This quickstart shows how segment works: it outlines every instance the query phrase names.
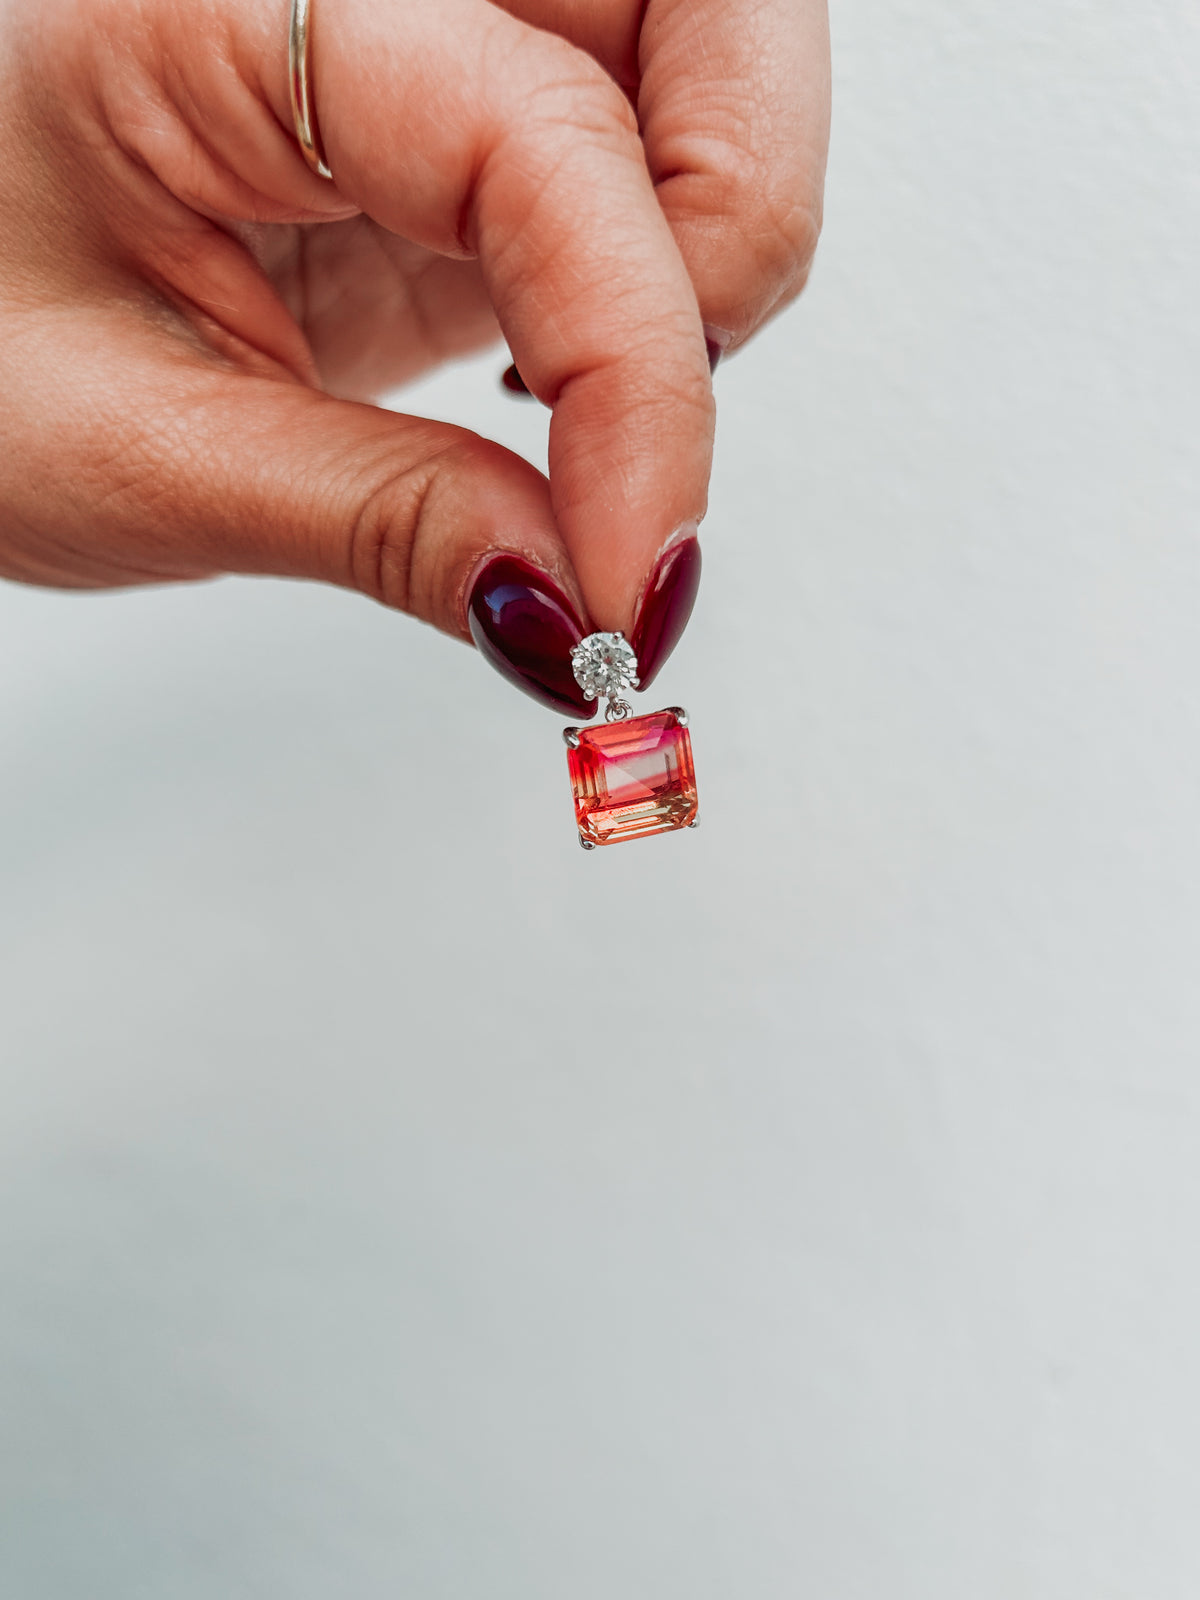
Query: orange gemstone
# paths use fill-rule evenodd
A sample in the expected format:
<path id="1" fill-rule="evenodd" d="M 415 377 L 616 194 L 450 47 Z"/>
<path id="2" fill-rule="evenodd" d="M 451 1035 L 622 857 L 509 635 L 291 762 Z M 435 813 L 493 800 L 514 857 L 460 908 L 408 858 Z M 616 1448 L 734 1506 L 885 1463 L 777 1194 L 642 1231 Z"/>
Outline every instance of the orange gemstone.
<path id="1" fill-rule="evenodd" d="M 688 826 L 697 820 L 698 804 L 689 732 L 677 707 L 648 715 L 569 731 L 568 757 L 580 838 L 587 844 L 604 845 Z"/>

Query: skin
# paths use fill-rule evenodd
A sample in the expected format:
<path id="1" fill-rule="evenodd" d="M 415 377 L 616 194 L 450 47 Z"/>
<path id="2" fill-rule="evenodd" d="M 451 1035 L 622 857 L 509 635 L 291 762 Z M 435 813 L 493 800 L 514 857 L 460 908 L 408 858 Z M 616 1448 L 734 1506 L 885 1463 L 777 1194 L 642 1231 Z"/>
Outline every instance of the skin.
<path id="1" fill-rule="evenodd" d="M 823 0 L 313 0 L 314 99 L 333 183 L 308 171 L 294 138 L 287 86 L 288 0 L 0 0 L 0 575 L 40 585 L 102 587 L 250 572 L 303 576 L 351 587 L 463 638 L 470 577 L 494 550 L 518 551 L 554 575 L 596 627 L 631 629 L 642 587 L 673 532 L 704 514 L 712 448 L 713 406 L 702 325 L 734 349 L 801 290 L 818 240 L 828 121 L 828 37 Z M 379 410 L 370 400 L 447 359 L 484 347 L 502 332 L 529 387 L 552 410 L 549 481 L 513 453 L 460 428 Z"/>

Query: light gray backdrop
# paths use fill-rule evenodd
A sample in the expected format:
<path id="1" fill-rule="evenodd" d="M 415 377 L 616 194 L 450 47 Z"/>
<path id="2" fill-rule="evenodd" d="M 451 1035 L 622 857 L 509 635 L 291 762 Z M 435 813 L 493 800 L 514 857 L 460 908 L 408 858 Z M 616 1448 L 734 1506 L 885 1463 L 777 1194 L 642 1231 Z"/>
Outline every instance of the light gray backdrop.
<path id="1" fill-rule="evenodd" d="M 835 12 L 837 92 L 826 240 L 804 305 L 719 374 L 720 434 L 701 607 L 655 698 L 692 709 L 704 828 L 588 857 L 575 846 L 557 719 L 515 696 L 466 649 L 348 595 L 261 581 L 99 599 L 0 591 L 0 1596 L 15 1600 L 1111 1600 L 1193 1600 L 1200 1587 L 1200 988 L 1200 542 L 1197 525 L 1200 340 L 1200 12 L 1182 0 L 861 0 Z M 432 381 L 406 400 L 542 454 L 544 419 L 499 394 L 493 356 Z"/>

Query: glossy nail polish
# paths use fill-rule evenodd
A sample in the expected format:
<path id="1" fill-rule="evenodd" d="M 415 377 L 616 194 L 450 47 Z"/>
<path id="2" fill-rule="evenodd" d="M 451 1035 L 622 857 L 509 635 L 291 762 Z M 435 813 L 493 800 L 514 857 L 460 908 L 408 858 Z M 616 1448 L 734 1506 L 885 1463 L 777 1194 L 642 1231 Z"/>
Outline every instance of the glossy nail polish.
<path id="1" fill-rule="evenodd" d="M 701 575 L 701 554 L 698 539 L 693 535 L 672 544 L 661 558 L 645 589 L 630 641 L 637 658 L 641 688 L 646 688 L 656 675 L 683 633 L 695 603 Z"/>
<path id="2" fill-rule="evenodd" d="M 548 575 L 518 555 L 503 553 L 492 558 L 477 574 L 467 604 L 467 622 L 477 649 L 501 675 L 544 705 L 565 713 L 589 718 L 594 712 L 594 701 L 585 699 L 573 676 L 569 650 L 582 639 L 585 630 L 572 604 Z"/>
<path id="3" fill-rule="evenodd" d="M 705 324 L 703 328 L 707 353 L 710 369 L 710 374 L 714 373 L 725 349 L 731 341 L 732 335 L 727 331 Z"/>
<path id="4" fill-rule="evenodd" d="M 501 381 L 503 386 L 509 393 L 519 397 L 532 397 L 531 392 L 524 382 L 516 366 L 512 363 L 502 375 Z"/>

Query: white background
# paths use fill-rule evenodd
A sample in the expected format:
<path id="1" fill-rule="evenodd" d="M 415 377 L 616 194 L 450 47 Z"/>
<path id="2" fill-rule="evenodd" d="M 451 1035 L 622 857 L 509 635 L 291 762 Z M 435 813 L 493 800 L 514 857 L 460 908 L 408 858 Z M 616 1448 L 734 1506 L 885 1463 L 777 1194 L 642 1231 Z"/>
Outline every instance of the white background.
<path id="1" fill-rule="evenodd" d="M 558 719 L 518 697 L 466 649 L 344 593 L 256 581 L 104 598 L 0 591 L 0 1593 L 13 1600 L 1097 1600 L 1193 1600 L 1200 1588 L 1200 542 L 1197 525 L 1200 412 L 1200 12 L 1184 0 L 857 0 L 835 12 L 836 104 L 826 237 L 805 303 L 719 374 L 719 447 L 700 608 L 654 697 L 691 709 L 705 819 L 699 832 L 586 856 L 575 845 Z M 499 393 L 495 355 L 429 383 L 407 400 L 541 454 L 544 419 Z"/>

